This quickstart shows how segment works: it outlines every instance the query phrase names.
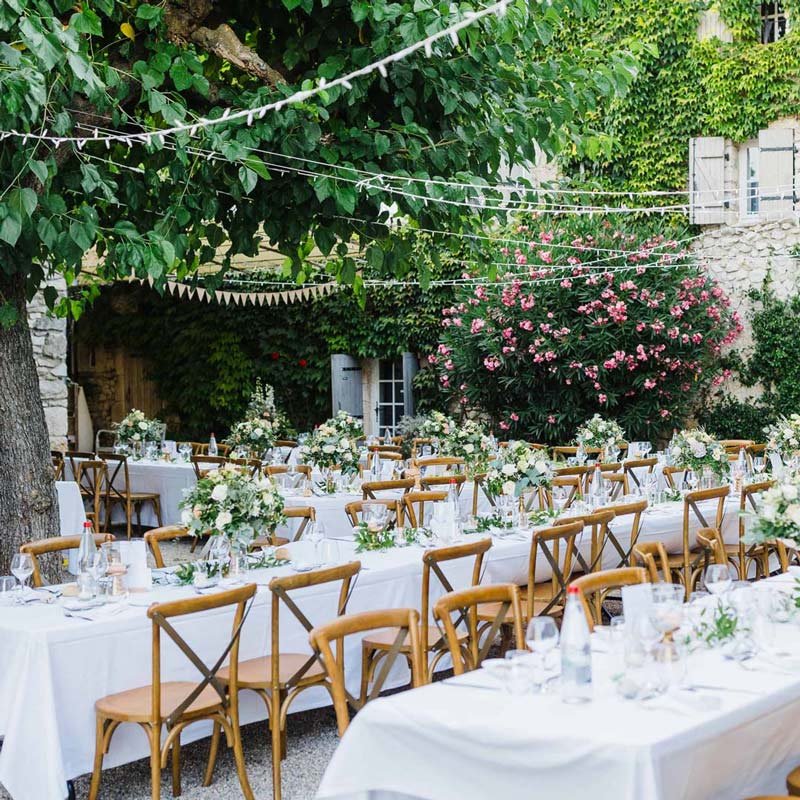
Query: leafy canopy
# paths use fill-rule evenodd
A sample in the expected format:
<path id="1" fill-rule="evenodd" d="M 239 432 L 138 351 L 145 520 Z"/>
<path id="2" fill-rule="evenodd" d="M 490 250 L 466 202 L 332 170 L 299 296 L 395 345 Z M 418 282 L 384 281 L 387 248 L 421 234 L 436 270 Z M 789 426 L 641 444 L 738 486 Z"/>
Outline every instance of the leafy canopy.
<path id="1" fill-rule="evenodd" d="M 133 146 L 7 138 L 0 152 L 0 263 L 5 274 L 24 273 L 32 294 L 50 269 L 74 278 L 92 250 L 92 276 L 105 281 L 131 275 L 152 277 L 160 286 L 170 271 L 181 277 L 205 264 L 224 273 L 233 254 L 256 255 L 262 239 L 287 257 L 286 271 L 302 281 L 310 271 L 308 256 L 315 247 L 334 260 L 339 279 L 360 289 L 356 262 L 346 251 L 357 219 L 368 222 L 387 218 L 387 202 L 416 224 L 452 230 L 487 221 L 496 212 L 462 201 L 479 197 L 481 184 L 495 179 L 503 159 L 512 165 L 533 158 L 535 144 L 550 154 L 565 146 L 579 154 L 588 145 L 595 152 L 606 140 L 577 127 L 576 120 L 628 86 L 637 66 L 630 52 L 544 55 L 565 14 L 581 16 L 594 10 L 594 0 L 554 0 L 546 5 L 516 0 L 503 18 L 485 20 L 463 31 L 455 47 L 448 38 L 434 47 L 431 59 L 421 53 L 355 82 L 350 92 L 340 87 L 247 124 L 231 123 Z M 370 63 L 451 24 L 475 4 L 413 0 L 263 0 L 259 3 L 176 0 L 155 4 L 123 0 L 0 0 L 0 130 L 67 136 L 91 136 L 94 130 L 136 133 L 264 104 Z M 408 243 L 372 229 L 365 243 L 367 260 L 379 274 L 403 276 L 410 267 Z M 422 183 L 398 184 L 422 197 L 393 195 L 352 169 L 422 178 L 442 176 L 469 184 L 467 190 Z M 59 311 L 79 315 L 82 299 L 97 294 L 90 280 L 83 297 L 60 303 Z M 0 319 L 13 324 L 15 311 L 0 295 Z M 462 204 L 430 203 L 427 197 L 457 198 Z M 320 177 L 296 172 L 298 168 L 323 173 Z"/>

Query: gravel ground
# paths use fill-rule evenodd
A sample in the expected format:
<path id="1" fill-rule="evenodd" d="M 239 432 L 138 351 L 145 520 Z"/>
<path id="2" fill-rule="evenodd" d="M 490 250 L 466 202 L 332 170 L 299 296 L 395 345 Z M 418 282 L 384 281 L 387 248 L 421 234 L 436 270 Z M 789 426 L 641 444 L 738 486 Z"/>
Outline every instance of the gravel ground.
<path id="1" fill-rule="evenodd" d="M 332 707 L 290 715 L 288 727 L 287 757 L 282 763 L 283 800 L 311 800 L 339 741 Z M 216 766 L 214 783 L 208 788 L 202 788 L 202 779 L 208 755 L 209 740 L 205 739 L 182 747 L 182 799 L 189 800 L 237 800 L 242 797 L 231 752 L 222 744 Z M 262 721 L 242 728 L 245 757 L 249 780 L 255 796 L 261 800 L 272 797 L 272 773 L 268 724 Z M 100 792 L 100 800 L 151 800 L 149 760 L 145 759 L 104 771 Z M 87 798 L 90 776 L 86 775 L 75 782 L 76 795 L 79 800 Z M 171 798 L 171 774 L 169 768 L 162 773 L 162 798 Z M 10 796 L 0 786 L 0 800 L 10 800 Z"/>

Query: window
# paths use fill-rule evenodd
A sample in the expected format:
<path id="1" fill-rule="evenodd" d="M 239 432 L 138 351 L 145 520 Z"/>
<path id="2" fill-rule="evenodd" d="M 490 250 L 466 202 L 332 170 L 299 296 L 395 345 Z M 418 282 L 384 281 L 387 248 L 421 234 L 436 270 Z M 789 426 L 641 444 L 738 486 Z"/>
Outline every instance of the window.
<path id="1" fill-rule="evenodd" d="M 748 145 L 746 148 L 745 159 L 745 171 L 743 185 L 743 189 L 744 201 L 743 205 L 746 215 L 752 216 L 759 214 L 759 186 L 758 173 L 759 147 L 756 145 Z"/>
<path id="2" fill-rule="evenodd" d="M 786 34 L 787 28 L 787 17 L 782 4 L 779 0 L 772 2 L 762 2 L 760 9 L 761 23 L 761 42 L 765 44 L 776 42 Z"/>
<path id="3" fill-rule="evenodd" d="M 378 427 L 381 437 L 388 430 L 393 436 L 396 432 L 399 422 L 405 411 L 403 364 L 402 358 L 394 360 L 380 360 L 379 365 L 378 400 L 376 411 Z"/>

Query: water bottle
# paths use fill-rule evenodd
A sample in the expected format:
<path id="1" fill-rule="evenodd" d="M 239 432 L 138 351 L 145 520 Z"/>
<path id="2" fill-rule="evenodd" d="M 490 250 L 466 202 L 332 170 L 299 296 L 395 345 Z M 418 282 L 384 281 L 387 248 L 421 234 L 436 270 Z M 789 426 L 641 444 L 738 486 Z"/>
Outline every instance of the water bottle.
<path id="1" fill-rule="evenodd" d="M 449 484 L 447 502 L 450 509 L 450 521 L 452 538 L 457 538 L 458 530 L 458 524 L 460 517 L 460 505 L 457 485 L 455 479 L 451 477 Z"/>
<path id="2" fill-rule="evenodd" d="M 392 437 L 389 429 L 387 428 L 385 429 L 384 440 L 384 444 L 388 446 L 392 446 Z"/>
<path id="3" fill-rule="evenodd" d="M 569 587 L 561 631 L 561 687 L 562 701 L 566 703 L 584 703 L 592 700 L 592 670 L 590 632 L 579 594 L 579 589 L 573 585 Z"/>
<path id="4" fill-rule="evenodd" d="M 744 447 L 740 447 L 738 456 L 733 473 L 733 492 L 738 494 L 742 490 L 747 469 L 746 455 Z"/>
<path id="5" fill-rule="evenodd" d="M 77 563 L 79 575 L 83 573 L 88 573 L 92 567 L 96 548 L 93 529 L 91 522 L 85 521 L 83 525 L 78 552 L 78 558 Z"/>
<path id="6" fill-rule="evenodd" d="M 598 507 L 603 505 L 605 500 L 605 483 L 601 468 L 598 464 L 595 469 L 591 486 L 591 494 L 594 499 L 594 505 Z"/>
<path id="7" fill-rule="evenodd" d="M 380 452 L 376 450 L 372 454 L 372 475 L 374 480 L 380 480 L 382 472 L 382 467 L 380 455 Z"/>
<path id="8" fill-rule="evenodd" d="M 218 456 L 218 449 L 215 435 L 212 431 L 209 441 L 208 448 L 208 456 Z"/>

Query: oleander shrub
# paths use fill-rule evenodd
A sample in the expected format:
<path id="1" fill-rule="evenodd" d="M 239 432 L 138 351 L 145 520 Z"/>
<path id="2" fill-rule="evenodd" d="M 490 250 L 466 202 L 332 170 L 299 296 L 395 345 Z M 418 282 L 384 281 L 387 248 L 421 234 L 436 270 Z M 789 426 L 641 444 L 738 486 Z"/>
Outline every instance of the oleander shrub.
<path id="1" fill-rule="evenodd" d="M 630 438 L 657 438 L 675 426 L 680 427 L 704 393 L 727 378 L 719 350 L 734 340 L 743 327 L 723 291 L 708 277 L 676 239 L 640 222 L 629 232 L 589 219 L 578 218 L 560 223 L 556 230 L 542 229 L 538 221 L 519 225 L 509 234 L 516 243 L 501 247 L 494 260 L 504 265 L 493 281 L 464 286 L 453 305 L 443 309 L 442 336 L 437 351 L 429 356 L 443 388 L 464 407 L 487 412 L 506 435 L 551 442 L 570 440 L 577 426 L 596 413 L 617 419 Z"/>

